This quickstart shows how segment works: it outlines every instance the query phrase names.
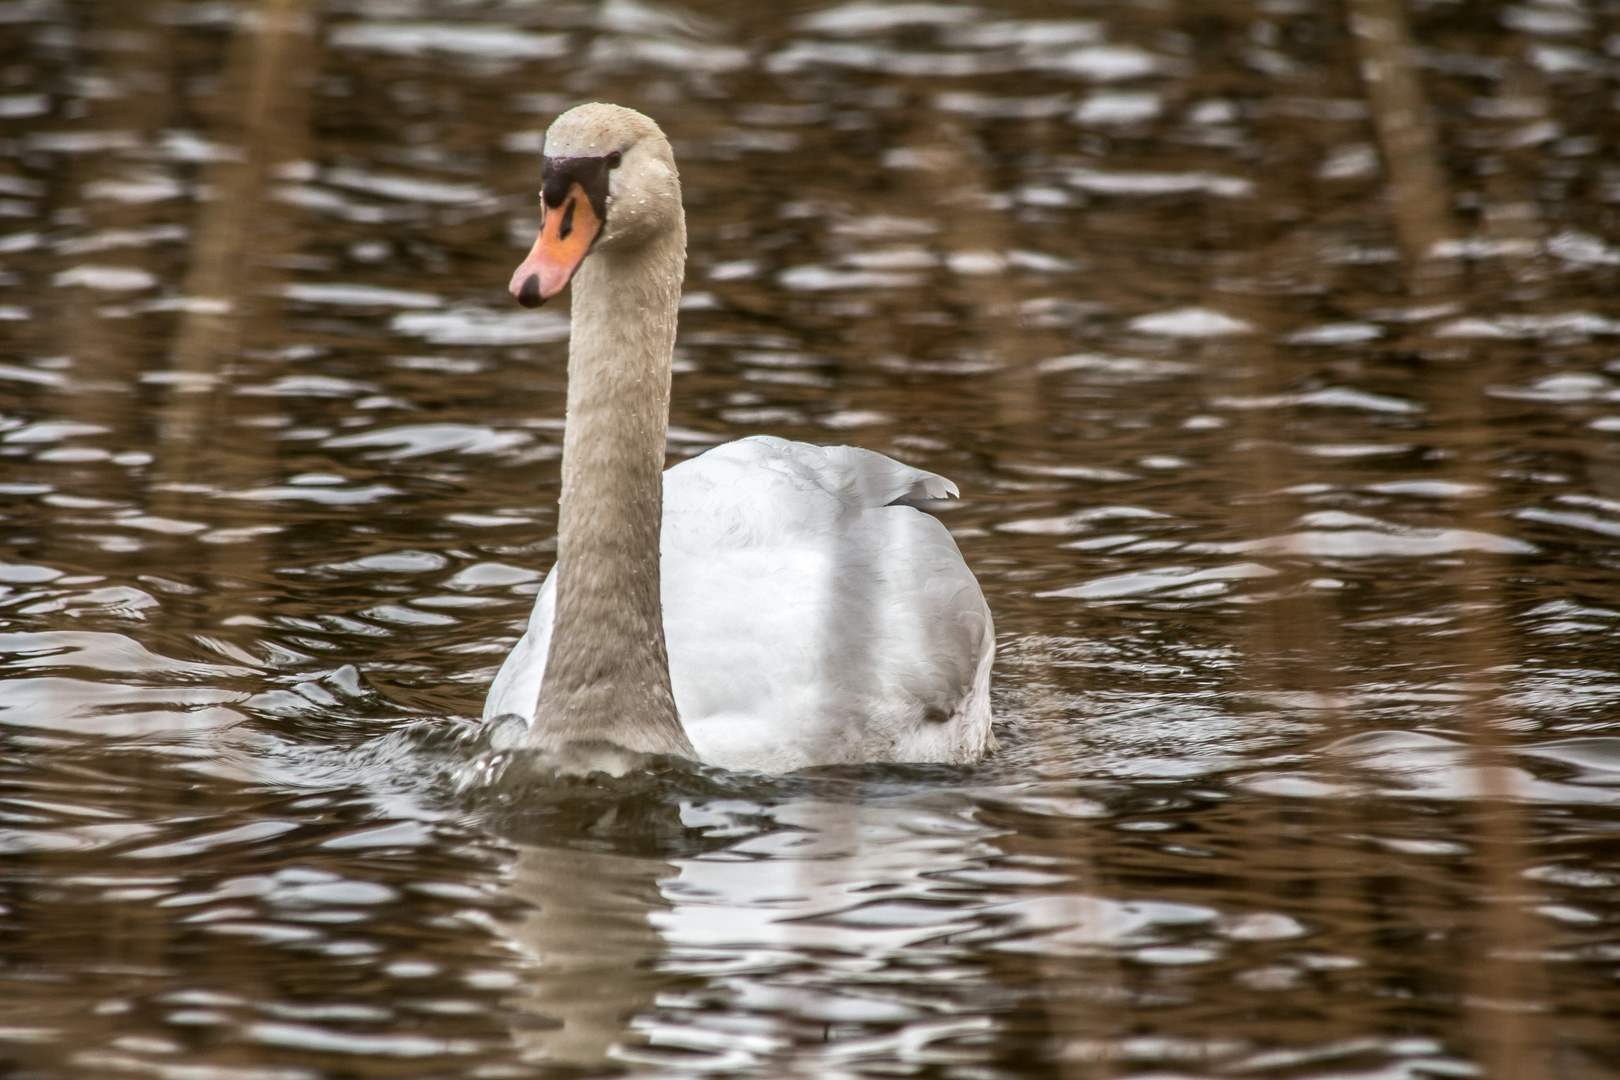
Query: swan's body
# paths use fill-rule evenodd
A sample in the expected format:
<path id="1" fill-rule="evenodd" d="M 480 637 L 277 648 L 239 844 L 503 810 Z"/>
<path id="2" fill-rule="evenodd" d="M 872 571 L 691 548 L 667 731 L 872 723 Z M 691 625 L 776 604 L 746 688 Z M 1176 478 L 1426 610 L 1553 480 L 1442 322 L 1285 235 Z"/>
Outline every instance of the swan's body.
<path id="1" fill-rule="evenodd" d="M 530 722 L 532 744 L 553 751 L 575 742 L 605 741 L 643 752 L 683 754 L 725 767 L 783 772 L 815 765 L 866 762 L 967 762 L 993 749 L 988 690 L 994 647 L 992 620 L 976 581 L 943 525 L 906 502 L 955 494 L 951 482 L 870 451 L 756 437 L 726 444 L 662 473 L 671 355 L 684 258 L 684 220 L 669 146 L 651 120 L 617 106 L 587 105 L 563 115 L 547 134 L 546 226 L 512 288 L 525 304 L 540 302 L 575 280 L 557 565 L 542 587 L 528 626 L 491 686 L 484 715 L 517 714 Z"/>
<path id="2" fill-rule="evenodd" d="M 783 772 L 818 764 L 876 761 L 969 761 L 991 748 L 988 683 L 994 646 L 989 611 L 952 538 L 936 519 L 895 499 L 944 497 L 948 482 L 873 452 L 753 437 L 716 448 L 665 472 L 661 568 L 664 624 L 675 703 L 699 759 L 727 767 Z M 489 694 L 485 715 L 530 714 L 545 672 L 555 606 L 555 574 L 541 588 L 527 631 L 504 664 Z"/>

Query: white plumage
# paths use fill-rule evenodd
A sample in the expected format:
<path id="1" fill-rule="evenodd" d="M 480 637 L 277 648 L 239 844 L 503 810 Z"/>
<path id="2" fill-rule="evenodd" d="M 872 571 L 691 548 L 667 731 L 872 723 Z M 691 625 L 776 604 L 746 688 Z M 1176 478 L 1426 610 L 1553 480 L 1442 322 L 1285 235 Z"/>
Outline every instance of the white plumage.
<path id="1" fill-rule="evenodd" d="M 895 500 L 934 499 L 958 493 L 950 481 L 870 451 L 849 447 L 823 447 L 758 436 L 723 445 L 665 472 L 661 565 L 664 622 L 672 686 L 682 724 L 702 761 L 727 767 L 783 772 L 814 765 L 873 761 L 960 762 L 975 760 L 993 747 L 988 684 L 995 643 L 990 612 L 952 537 L 936 518 Z M 543 677 L 554 608 L 554 580 L 548 578 L 537 599 L 527 631 L 504 663 L 490 691 L 484 714 L 531 716 Z"/>
<path id="2" fill-rule="evenodd" d="M 950 481 L 864 449 L 815 446 L 760 435 L 724 445 L 662 473 L 674 338 L 685 255 L 685 224 L 673 154 L 661 131 L 644 115 L 596 103 L 564 113 L 548 131 L 543 232 L 512 278 L 511 292 L 530 307 L 573 285 L 568 399 L 556 565 L 539 594 L 526 632 L 505 661 L 490 691 L 484 715 L 515 714 L 530 722 L 529 744 L 550 752 L 602 741 L 646 753 L 687 754 L 720 766 L 780 773 L 827 763 L 972 761 L 994 748 L 988 698 L 994 642 L 991 616 L 976 581 L 944 525 L 908 502 L 957 494 Z"/>

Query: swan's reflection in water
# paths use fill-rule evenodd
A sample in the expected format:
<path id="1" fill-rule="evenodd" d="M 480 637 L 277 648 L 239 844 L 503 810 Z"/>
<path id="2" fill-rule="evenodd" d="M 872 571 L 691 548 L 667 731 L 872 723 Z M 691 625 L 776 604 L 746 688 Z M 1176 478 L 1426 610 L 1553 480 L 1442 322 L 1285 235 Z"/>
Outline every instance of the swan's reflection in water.
<path id="1" fill-rule="evenodd" d="M 526 848 L 516 863 L 513 892 L 540 908 L 515 931 L 518 943 L 538 964 L 529 992 L 513 1004 L 532 1019 L 519 1036 L 533 1055 L 552 1063 L 591 1066 L 614 1060 L 659 1068 L 709 1072 L 770 1067 L 778 1074 L 837 1075 L 843 1065 L 873 1056 L 934 1063 L 980 1059 L 943 1044 L 985 1033 L 992 1023 L 964 986 L 983 988 L 982 972 L 965 964 L 950 936 L 977 929 L 976 909 L 989 905 L 980 890 L 952 876 L 1003 854 L 989 840 L 996 831 L 972 820 L 968 806 L 868 805 L 807 799 L 772 808 L 736 807 L 773 824 L 718 851 L 669 860 L 546 848 Z"/>
<path id="2" fill-rule="evenodd" d="M 513 1032 L 529 1058 L 586 1065 L 601 1064 L 624 1038 L 628 1018 L 651 1004 L 663 977 L 649 966 L 648 958 L 659 954 L 661 942 L 648 914 L 665 906 L 658 884 L 674 870 L 661 860 L 560 848 L 524 848 L 513 867 L 512 893 L 535 907 L 514 931 L 517 942 L 538 968 L 524 995 L 512 1003 L 520 1018 Z"/>

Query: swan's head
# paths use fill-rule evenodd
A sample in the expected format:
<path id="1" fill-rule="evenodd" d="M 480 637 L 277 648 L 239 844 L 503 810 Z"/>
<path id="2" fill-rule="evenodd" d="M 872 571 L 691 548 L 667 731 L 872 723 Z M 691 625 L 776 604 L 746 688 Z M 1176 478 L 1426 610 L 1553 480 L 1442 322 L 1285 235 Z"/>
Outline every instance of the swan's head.
<path id="1" fill-rule="evenodd" d="M 596 248 L 629 249 L 681 225 L 681 204 L 679 182 L 670 145 L 657 124 L 637 111 L 610 104 L 595 103 L 578 106 L 557 118 L 546 133 L 542 171 L 542 229 L 530 253 L 513 274 L 509 289 L 522 305 L 533 309 L 562 291 L 585 258 Z"/>

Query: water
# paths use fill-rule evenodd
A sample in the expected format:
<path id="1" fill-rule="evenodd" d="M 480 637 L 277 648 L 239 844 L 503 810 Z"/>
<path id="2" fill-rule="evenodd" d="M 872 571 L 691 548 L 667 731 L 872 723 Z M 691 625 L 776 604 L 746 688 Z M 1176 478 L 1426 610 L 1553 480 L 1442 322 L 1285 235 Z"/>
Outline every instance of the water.
<path id="1" fill-rule="evenodd" d="M 1614 11 L 1577 4 L 1321 2 L 647 5 L 636 0 L 263 0 L 259 3 L 0 2 L 0 333 L 2 830 L 0 834 L 0 1060 L 16 1079 L 677 1076 L 1588 1078 L 1620 1075 L 1614 1016 L 1620 961 L 1620 683 L 1611 642 L 1620 612 L 1620 405 Z M 972 769 L 885 767 L 768 779 L 658 762 L 622 783 L 553 783 L 473 719 L 553 554 L 567 310 L 518 311 L 502 289 L 537 226 L 538 135 L 562 107 L 594 98 L 647 110 L 675 139 L 693 236 L 674 394 L 672 461 L 748 432 L 868 446 L 955 478 L 965 498 L 939 510 L 983 583 L 1000 631 L 994 689 L 1002 754 Z"/>

